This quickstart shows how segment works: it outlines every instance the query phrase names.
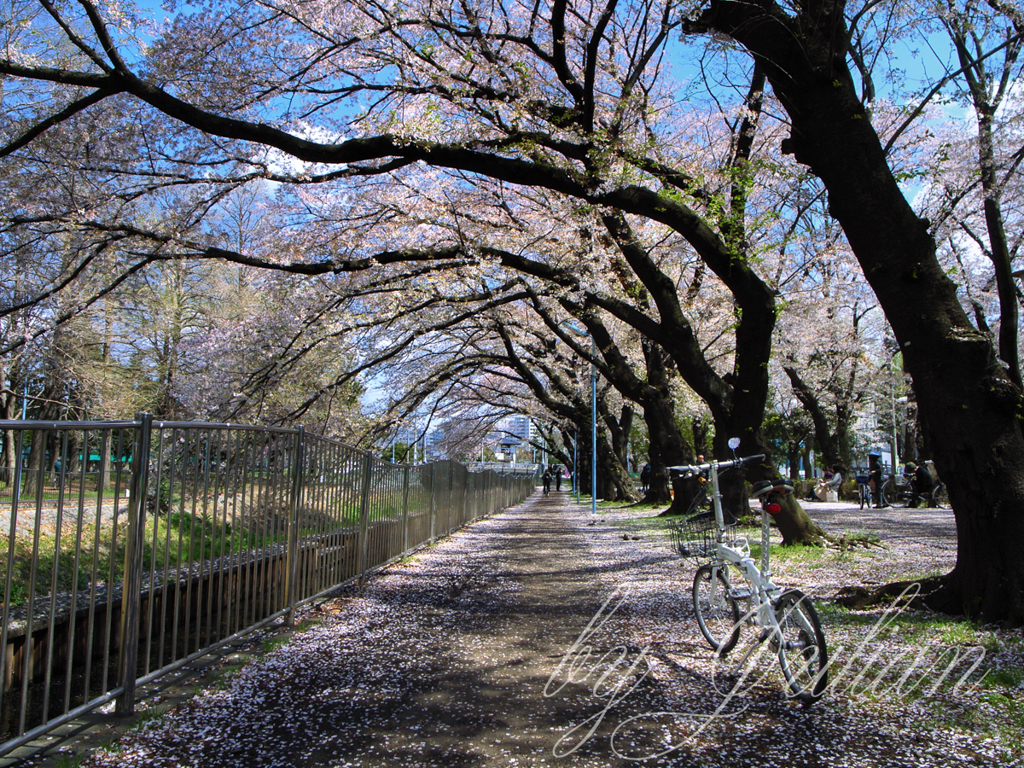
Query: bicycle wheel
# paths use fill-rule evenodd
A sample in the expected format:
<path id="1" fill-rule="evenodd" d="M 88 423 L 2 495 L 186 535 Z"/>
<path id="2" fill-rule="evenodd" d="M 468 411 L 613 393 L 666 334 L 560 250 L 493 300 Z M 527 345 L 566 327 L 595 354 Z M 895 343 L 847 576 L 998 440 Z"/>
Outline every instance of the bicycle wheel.
<path id="1" fill-rule="evenodd" d="M 950 508 L 948 498 L 944 484 L 940 482 L 933 489 L 931 493 L 931 506 L 938 509 Z"/>
<path id="2" fill-rule="evenodd" d="M 806 703 L 813 703 L 821 696 L 827 685 L 827 668 L 828 662 L 826 644 L 818 616 L 809 597 L 798 590 L 788 590 L 779 597 L 774 607 L 781 634 L 781 641 L 778 645 L 777 652 L 784 676 L 795 697 Z"/>
<path id="3" fill-rule="evenodd" d="M 905 508 L 909 505 L 910 494 L 902 491 L 899 487 L 894 485 L 891 479 L 883 483 L 881 494 L 883 505 L 894 508 Z"/>
<path id="4" fill-rule="evenodd" d="M 870 507 L 870 488 L 864 484 L 859 484 L 858 490 L 860 509 L 864 510 L 865 506 Z"/>
<path id="5" fill-rule="evenodd" d="M 738 642 L 740 631 L 740 612 L 735 600 L 729 594 L 730 586 L 727 576 L 727 566 L 707 564 L 700 567 L 695 574 L 692 591 L 693 603 L 699 628 L 712 650 L 721 656 L 726 655 Z"/>

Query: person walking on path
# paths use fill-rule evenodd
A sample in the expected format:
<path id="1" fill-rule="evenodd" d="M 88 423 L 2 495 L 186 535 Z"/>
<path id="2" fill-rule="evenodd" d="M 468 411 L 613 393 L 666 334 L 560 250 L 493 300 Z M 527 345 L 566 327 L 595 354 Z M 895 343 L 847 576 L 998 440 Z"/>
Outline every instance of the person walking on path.
<path id="1" fill-rule="evenodd" d="M 544 473 L 542 478 L 543 484 L 543 491 L 544 495 L 548 495 L 550 491 L 551 485 L 551 474 L 550 469 L 546 469 Z"/>
<path id="2" fill-rule="evenodd" d="M 648 492 L 652 470 L 650 463 L 645 463 L 640 473 L 641 492 L 645 494 Z"/>
<path id="3" fill-rule="evenodd" d="M 880 462 L 881 454 L 874 452 L 868 453 L 869 467 L 869 485 L 871 489 L 875 509 L 883 508 L 881 493 L 882 483 L 883 485 L 882 470 Z"/>

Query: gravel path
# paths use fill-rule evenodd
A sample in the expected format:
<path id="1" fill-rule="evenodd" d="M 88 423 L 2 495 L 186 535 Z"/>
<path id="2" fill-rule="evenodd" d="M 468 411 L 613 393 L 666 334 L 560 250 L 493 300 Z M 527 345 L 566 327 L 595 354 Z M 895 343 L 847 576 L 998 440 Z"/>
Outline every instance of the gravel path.
<path id="1" fill-rule="evenodd" d="M 620 524 L 630 512 L 602 513 L 597 521 L 555 492 L 473 525 L 370 582 L 364 589 L 325 604 L 326 621 L 244 668 L 223 690 L 209 691 L 82 764 L 89 766 L 412 766 L 496 767 L 657 765 L 662 766 L 958 766 L 1020 765 L 1007 746 L 939 726 L 923 727 L 920 711 L 894 709 L 877 690 L 867 699 L 842 689 L 809 709 L 787 698 L 775 661 L 753 664 L 753 674 L 741 679 L 720 668 L 699 638 L 687 595 L 691 572 L 654 537 L 641 537 Z M 836 648 L 839 661 L 852 652 Z"/>

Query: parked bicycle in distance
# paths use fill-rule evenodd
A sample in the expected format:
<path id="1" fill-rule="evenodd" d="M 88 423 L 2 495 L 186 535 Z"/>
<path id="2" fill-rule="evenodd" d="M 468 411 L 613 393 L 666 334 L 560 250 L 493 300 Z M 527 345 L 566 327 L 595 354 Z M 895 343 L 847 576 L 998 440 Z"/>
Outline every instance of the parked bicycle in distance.
<path id="1" fill-rule="evenodd" d="M 949 505 L 945 487 L 931 468 L 931 462 L 924 462 L 924 473 L 919 470 L 917 474 L 908 474 L 906 469 L 901 473 L 888 478 L 882 485 L 882 500 L 885 505 L 895 508 L 904 508 L 914 506 L 922 506 L 926 508 L 948 508 Z M 916 465 L 908 464 L 912 472 L 917 469 Z M 915 482 L 920 484 L 915 492 Z M 920 486 L 924 486 L 923 491 Z"/>
<path id="2" fill-rule="evenodd" d="M 858 486 L 858 499 L 860 509 L 871 508 L 871 496 L 870 477 L 866 474 L 858 474 L 856 478 Z"/>
<path id="3" fill-rule="evenodd" d="M 699 629 L 712 649 L 722 658 L 736 646 L 744 622 L 760 630 L 756 643 L 749 648 L 740 663 L 745 663 L 757 646 L 765 642 L 777 656 L 784 676 L 793 696 L 808 704 L 818 700 L 827 686 L 828 658 L 825 637 L 812 600 L 798 589 L 783 590 L 772 582 L 769 564 L 770 516 L 782 510 L 777 498 L 794 490 L 784 481 L 762 481 L 755 485 L 754 494 L 761 502 L 761 567 L 750 556 L 750 545 L 745 537 L 735 537 L 733 527 L 724 524 L 719 485 L 719 474 L 764 457 L 759 455 L 726 461 L 689 466 L 670 467 L 671 471 L 702 476 L 710 483 L 713 512 L 695 515 L 680 523 L 669 523 L 675 549 L 684 557 L 691 558 L 700 563 L 693 582 L 692 598 Z M 728 443 L 733 450 L 739 445 L 735 438 Z"/>

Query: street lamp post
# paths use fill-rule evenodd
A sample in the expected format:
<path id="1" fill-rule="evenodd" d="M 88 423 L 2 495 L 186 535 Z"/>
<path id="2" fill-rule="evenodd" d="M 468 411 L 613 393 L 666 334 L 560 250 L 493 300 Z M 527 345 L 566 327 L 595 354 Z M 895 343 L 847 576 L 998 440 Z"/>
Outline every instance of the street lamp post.
<path id="1" fill-rule="evenodd" d="M 573 461 L 573 489 L 576 499 L 576 503 L 579 503 L 578 464 L 577 457 L 579 433 L 578 425 L 574 425 Z"/>
<path id="2" fill-rule="evenodd" d="M 597 438 L 597 375 L 596 366 L 592 359 L 591 366 L 591 376 L 592 436 L 592 454 L 591 467 L 592 471 L 591 484 L 592 499 L 591 510 L 592 516 L 596 518 L 596 495 L 597 473 L 596 461 L 597 459 L 596 442 Z M 592 354 L 594 359 L 596 359 L 596 341 L 591 335 L 592 345 Z"/>
<path id="3" fill-rule="evenodd" d="M 576 334 L 585 337 L 590 336 L 592 344 L 591 377 L 591 487 L 591 513 L 596 519 L 597 453 L 596 447 L 597 437 L 597 371 L 595 362 L 597 353 L 596 340 L 592 335 L 586 333 L 571 322 L 567 320 L 562 323 Z M 578 502 L 578 484 L 577 486 L 577 504 Z M 574 471 L 574 485 L 576 475 Z"/>

